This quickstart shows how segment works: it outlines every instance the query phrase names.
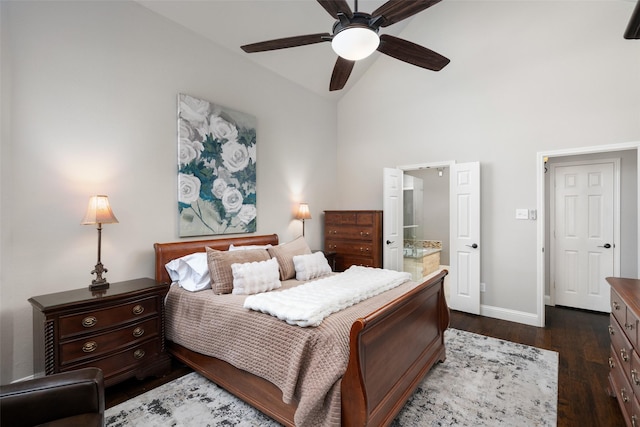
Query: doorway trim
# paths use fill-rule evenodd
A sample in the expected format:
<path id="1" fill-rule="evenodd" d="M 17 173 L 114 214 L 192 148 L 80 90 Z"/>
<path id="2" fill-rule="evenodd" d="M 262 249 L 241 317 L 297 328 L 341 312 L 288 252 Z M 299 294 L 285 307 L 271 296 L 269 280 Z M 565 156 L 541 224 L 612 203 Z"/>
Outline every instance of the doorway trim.
<path id="1" fill-rule="evenodd" d="M 585 147 L 557 150 L 541 151 L 536 154 L 537 180 L 537 209 L 538 213 L 537 236 L 537 299 L 536 303 L 537 317 L 537 326 L 541 327 L 545 327 L 545 248 L 547 245 L 545 232 L 546 222 L 545 210 L 546 206 L 545 176 L 544 172 L 545 166 L 545 158 L 552 157 L 567 156 L 598 153 L 606 153 L 636 149 L 638 158 L 640 162 L 640 141 L 631 142 L 597 146 Z M 640 198 L 639 196 L 637 208 L 639 212 L 638 219 L 638 224 L 640 227 Z M 640 172 L 637 178 L 638 183 L 637 190 L 640 197 Z M 639 249 L 637 263 L 640 268 L 640 251 Z M 636 237 L 640 248 L 640 231 Z"/>

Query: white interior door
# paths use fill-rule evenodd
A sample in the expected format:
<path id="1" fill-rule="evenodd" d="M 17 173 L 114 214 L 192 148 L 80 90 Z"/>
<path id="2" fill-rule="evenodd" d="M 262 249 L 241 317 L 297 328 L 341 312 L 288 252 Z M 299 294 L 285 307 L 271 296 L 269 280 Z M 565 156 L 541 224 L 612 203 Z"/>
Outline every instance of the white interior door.
<path id="1" fill-rule="evenodd" d="M 612 160 L 575 164 L 565 164 L 551 165 L 554 179 L 554 193 L 551 219 L 552 241 L 552 273 L 556 304 L 578 308 L 606 312 L 610 312 L 610 290 L 605 278 L 614 275 L 614 262 L 617 249 L 615 243 L 615 212 L 617 162 Z"/>
<path id="2" fill-rule="evenodd" d="M 383 173 L 383 262 L 383 268 L 399 271 L 403 271 L 403 175 L 403 171 L 399 169 L 389 168 L 384 168 Z"/>
<path id="3" fill-rule="evenodd" d="M 480 314 L 480 255 L 481 251 L 480 232 L 480 165 L 478 161 L 469 163 L 453 164 L 450 171 L 450 187 L 451 191 L 450 202 L 450 238 L 451 242 L 450 252 L 449 305 L 451 309 L 477 314 Z"/>

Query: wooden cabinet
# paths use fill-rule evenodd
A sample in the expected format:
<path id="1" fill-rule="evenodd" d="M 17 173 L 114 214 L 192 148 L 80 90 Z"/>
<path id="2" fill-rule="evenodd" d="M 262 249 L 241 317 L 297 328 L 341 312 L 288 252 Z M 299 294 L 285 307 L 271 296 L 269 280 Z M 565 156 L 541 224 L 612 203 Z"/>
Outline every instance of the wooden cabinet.
<path id="1" fill-rule="evenodd" d="M 325 250 L 335 252 L 335 271 L 343 271 L 352 265 L 361 265 L 373 267 L 382 267 L 382 211 L 360 210 L 343 210 L 339 211 L 325 211 L 325 239 L 324 246 Z"/>
<path id="2" fill-rule="evenodd" d="M 111 284 L 108 289 L 93 293 L 87 288 L 33 297 L 29 299 L 33 309 L 34 349 L 34 368 L 36 375 L 47 375 L 91 366 L 102 369 L 107 386 L 134 376 L 141 378 L 150 375 L 164 375 L 170 368 L 170 359 L 165 350 L 164 337 L 164 298 L 169 286 L 146 278 Z"/>
<path id="3" fill-rule="evenodd" d="M 626 422 L 627 426 L 640 426 L 640 348 L 638 341 L 638 328 L 640 324 L 640 280 L 635 279 L 611 278 L 606 278 L 611 286 L 611 312 L 609 330 L 611 338 L 611 354 L 609 360 L 610 371 L 609 378 L 611 395 L 617 398 Z"/>

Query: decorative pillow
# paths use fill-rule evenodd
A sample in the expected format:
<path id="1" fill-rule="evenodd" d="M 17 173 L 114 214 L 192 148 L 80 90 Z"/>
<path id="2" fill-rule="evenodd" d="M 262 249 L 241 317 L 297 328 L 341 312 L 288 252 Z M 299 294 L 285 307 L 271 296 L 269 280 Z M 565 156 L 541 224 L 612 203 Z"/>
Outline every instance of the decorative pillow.
<path id="1" fill-rule="evenodd" d="M 249 295 L 273 290 L 281 287 L 281 283 L 279 279 L 279 268 L 277 259 L 273 258 L 266 261 L 243 263 L 235 263 L 231 265 L 233 276 L 233 294 L 242 294 Z"/>
<path id="2" fill-rule="evenodd" d="M 295 268 L 295 278 L 298 280 L 304 281 L 323 276 L 330 273 L 332 271 L 323 252 L 316 252 L 311 254 L 293 256 L 293 261 Z"/>
<path id="3" fill-rule="evenodd" d="M 211 283 L 209 271 L 207 263 L 207 254 L 204 252 L 198 252 L 176 259 L 172 260 L 164 266 L 173 282 L 177 282 L 180 287 L 193 292 L 211 288 Z"/>
<path id="4" fill-rule="evenodd" d="M 294 278 L 296 273 L 292 257 L 298 255 L 310 254 L 311 250 L 302 236 L 294 240 L 266 249 L 272 258 L 276 258 L 280 267 L 280 280 L 286 280 Z"/>
<path id="5" fill-rule="evenodd" d="M 244 263 L 258 261 L 265 261 L 271 258 L 265 249 L 261 249 L 238 251 L 218 251 L 207 247 L 206 250 L 208 264 L 213 291 L 217 294 L 224 294 L 231 293 L 233 288 L 233 275 L 231 265 L 235 263 Z"/>
<path id="6" fill-rule="evenodd" d="M 260 249 L 266 249 L 273 246 L 271 244 L 263 245 L 253 245 L 235 246 L 231 244 L 228 250 L 231 251 L 247 250 Z"/>

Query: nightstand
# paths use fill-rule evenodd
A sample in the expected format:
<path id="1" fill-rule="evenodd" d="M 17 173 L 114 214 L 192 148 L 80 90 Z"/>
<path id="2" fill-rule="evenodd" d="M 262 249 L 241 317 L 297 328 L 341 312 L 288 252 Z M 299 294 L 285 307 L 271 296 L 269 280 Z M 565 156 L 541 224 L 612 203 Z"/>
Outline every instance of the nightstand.
<path id="1" fill-rule="evenodd" d="M 140 379 L 150 375 L 162 376 L 170 370 L 170 359 L 165 349 L 164 336 L 164 298 L 170 286 L 148 278 L 143 278 L 111 284 L 108 289 L 93 293 L 86 288 L 33 297 L 28 300 L 33 306 L 34 367 L 36 376 L 45 375 L 88 367 L 97 367 L 103 370 L 106 387 L 134 376 Z"/>

